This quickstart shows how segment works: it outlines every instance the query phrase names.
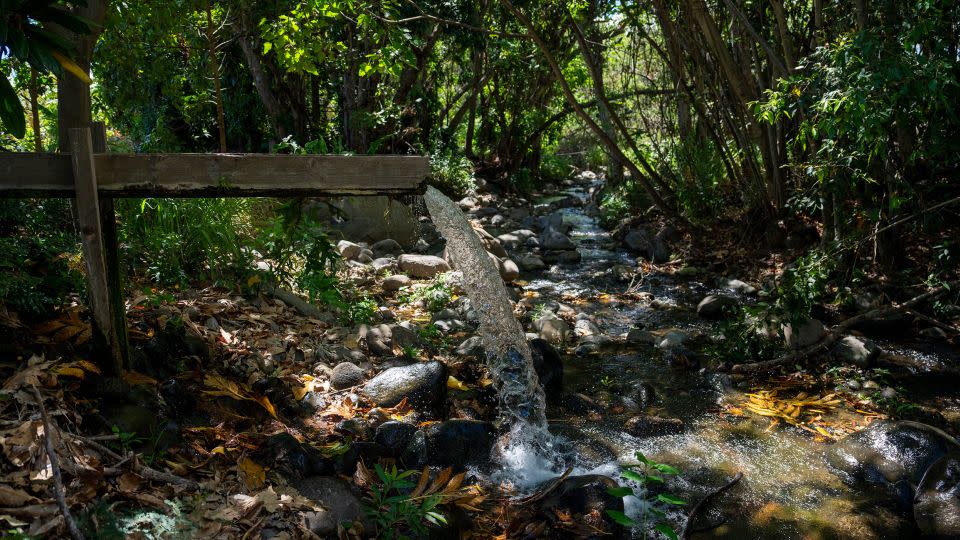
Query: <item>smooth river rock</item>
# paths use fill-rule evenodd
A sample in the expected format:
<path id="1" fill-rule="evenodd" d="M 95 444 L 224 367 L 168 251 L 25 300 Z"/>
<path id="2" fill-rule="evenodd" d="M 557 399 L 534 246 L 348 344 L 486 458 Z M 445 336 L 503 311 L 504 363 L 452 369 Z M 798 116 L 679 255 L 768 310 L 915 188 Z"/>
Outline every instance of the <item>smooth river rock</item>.
<path id="1" fill-rule="evenodd" d="M 408 254 L 404 254 L 399 257 L 397 261 L 399 268 L 410 276 L 415 278 L 426 279 L 432 278 L 440 273 L 450 271 L 450 267 L 447 261 L 440 257 L 428 255 Z"/>
<path id="2" fill-rule="evenodd" d="M 412 468 L 421 468 L 426 465 L 441 467 L 452 467 L 457 471 L 462 471 L 468 466 L 483 466 L 489 464 L 492 448 L 496 438 L 494 425 L 489 422 L 464 419 L 454 419 L 430 424 L 418 430 L 412 437 L 403 454 L 402 460 L 405 467 Z"/>
<path id="3" fill-rule="evenodd" d="M 362 392 L 379 407 L 393 407 L 406 397 L 410 405 L 416 408 L 431 409 L 435 410 L 443 405 L 446 398 L 447 386 L 447 370 L 445 365 L 437 361 L 390 368 L 379 374 L 364 385 Z"/>

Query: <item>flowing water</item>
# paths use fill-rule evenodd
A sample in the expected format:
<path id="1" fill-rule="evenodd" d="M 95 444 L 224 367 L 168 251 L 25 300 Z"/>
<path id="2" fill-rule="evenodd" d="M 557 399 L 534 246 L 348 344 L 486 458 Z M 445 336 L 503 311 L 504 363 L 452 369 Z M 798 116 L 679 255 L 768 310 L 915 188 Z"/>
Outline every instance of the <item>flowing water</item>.
<path id="1" fill-rule="evenodd" d="M 910 520 L 882 502 L 881 498 L 845 486 L 826 466 L 824 454 L 829 444 L 799 429 L 775 425 L 760 417 L 733 417 L 722 413 L 724 405 L 743 403 L 750 388 L 739 388 L 724 375 L 671 367 L 662 352 L 649 345 L 630 345 L 619 339 L 595 352 L 575 354 L 568 349 L 564 357 L 564 393 L 583 393 L 595 399 L 606 411 L 599 415 L 572 414 L 557 403 L 545 408 L 520 325 L 516 322 L 496 270 L 458 208 L 433 189 L 426 194 L 427 205 L 458 267 L 464 271 L 465 287 L 481 316 L 481 333 L 491 355 L 487 358 L 502 401 L 502 413 L 512 427 L 510 444 L 501 451 L 502 473 L 493 480 L 507 479 L 527 491 L 570 465 L 576 474 L 599 473 L 616 477 L 621 463 L 633 462 L 635 451 L 681 468 L 682 474 L 668 482 L 668 490 L 694 503 L 741 471 L 745 479 L 715 502 L 705 521 L 721 525 L 695 534 L 691 538 L 736 538 L 793 539 L 822 538 L 901 538 L 910 530 Z M 605 335 L 618 337 L 637 325 L 664 332 L 675 328 L 692 334 L 710 331 L 691 308 L 713 289 L 699 282 L 654 273 L 633 284 L 642 295 L 624 296 L 628 284 L 614 278 L 616 264 L 636 268 L 634 256 L 620 249 L 582 208 L 596 184 L 572 186 L 564 195 L 580 200 L 580 204 L 559 209 L 582 258 L 581 263 L 554 265 L 531 277 L 523 288 L 541 303 L 562 302 L 592 317 Z M 685 427 L 683 433 L 639 438 L 625 432 L 624 421 L 637 414 L 635 390 L 646 387 L 654 398 L 641 414 L 681 419 Z M 864 422 L 853 412 L 834 412 L 831 420 L 838 423 Z M 684 525 L 682 512 L 671 516 L 677 531 Z M 636 515 L 641 507 L 628 499 L 627 512 Z M 960 409 L 956 398 L 943 411 Z M 559 198 L 547 198 L 538 203 L 548 205 Z M 924 352 L 934 362 L 938 357 Z"/>

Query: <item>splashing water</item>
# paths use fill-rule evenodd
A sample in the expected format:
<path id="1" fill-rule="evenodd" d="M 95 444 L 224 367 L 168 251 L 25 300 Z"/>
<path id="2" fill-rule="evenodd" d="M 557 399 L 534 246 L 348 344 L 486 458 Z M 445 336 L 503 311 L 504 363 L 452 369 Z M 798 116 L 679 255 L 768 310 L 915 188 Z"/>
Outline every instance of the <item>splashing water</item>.
<path id="1" fill-rule="evenodd" d="M 512 306 L 496 265 L 483 247 L 478 236 L 457 206 L 447 197 L 433 187 L 428 187 L 424 199 L 434 223 L 447 241 L 447 248 L 456 266 L 463 274 L 464 287 L 479 316 L 480 321 L 479 334 L 484 343 L 488 367 L 499 399 L 500 423 L 510 432 L 500 445 L 500 458 L 510 479 L 520 485 L 527 485 L 534 479 L 531 475 L 538 469 L 555 469 L 559 458 L 554 454 L 552 437 L 547 430 L 545 410 L 545 396 L 533 366 L 531 355 L 522 327 L 514 316 Z"/>

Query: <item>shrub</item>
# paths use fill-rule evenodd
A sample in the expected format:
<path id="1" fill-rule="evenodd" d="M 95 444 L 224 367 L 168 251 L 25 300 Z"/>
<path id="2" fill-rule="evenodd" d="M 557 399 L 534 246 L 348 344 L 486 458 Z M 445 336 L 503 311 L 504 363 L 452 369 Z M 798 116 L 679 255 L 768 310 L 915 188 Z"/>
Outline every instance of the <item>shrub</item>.
<path id="1" fill-rule="evenodd" d="M 666 516 L 665 507 L 686 505 L 685 501 L 667 493 L 652 494 L 648 487 L 653 484 L 663 484 L 665 475 L 678 475 L 680 471 L 669 465 L 657 462 L 648 458 L 638 451 L 635 455 L 639 463 L 625 466 L 621 474 L 623 478 L 640 484 L 643 491 L 637 495 L 631 487 L 625 486 L 613 488 L 608 488 L 607 492 L 613 497 L 635 497 L 641 501 L 641 512 L 640 519 L 636 520 L 627 516 L 621 512 L 613 510 L 606 510 L 607 514 L 615 521 L 624 526 L 632 528 L 638 528 L 642 538 L 647 538 L 648 529 L 651 528 L 674 540 L 678 538 L 677 534 L 669 523 L 665 521 Z"/>
<path id="2" fill-rule="evenodd" d="M 476 185 L 472 163 L 465 157 L 456 154 L 450 151 L 433 153 L 430 157 L 431 173 L 429 183 L 450 197 L 461 198 L 474 189 Z"/>
<path id="3" fill-rule="evenodd" d="M 543 183 L 551 183 L 556 184 L 568 178 L 573 170 L 573 166 L 571 160 L 564 156 L 560 156 L 553 154 L 549 154 L 542 157 L 540 162 L 539 177 Z"/>

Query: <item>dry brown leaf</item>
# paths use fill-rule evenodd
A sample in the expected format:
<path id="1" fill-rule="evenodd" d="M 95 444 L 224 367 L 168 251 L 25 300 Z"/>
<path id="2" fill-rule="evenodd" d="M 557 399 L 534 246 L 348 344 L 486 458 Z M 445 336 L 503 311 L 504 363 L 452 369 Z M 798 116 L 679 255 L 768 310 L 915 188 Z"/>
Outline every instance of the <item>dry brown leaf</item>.
<path id="1" fill-rule="evenodd" d="M 28 504 L 34 504 L 42 502 L 39 499 L 20 489 L 14 488 L 5 484 L 0 484 L 0 506 L 7 507 L 19 507 Z"/>

